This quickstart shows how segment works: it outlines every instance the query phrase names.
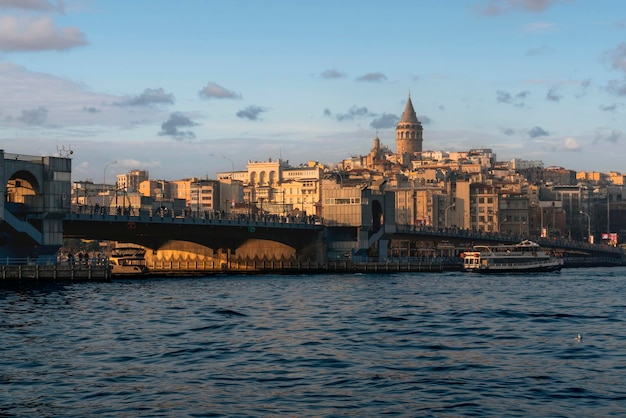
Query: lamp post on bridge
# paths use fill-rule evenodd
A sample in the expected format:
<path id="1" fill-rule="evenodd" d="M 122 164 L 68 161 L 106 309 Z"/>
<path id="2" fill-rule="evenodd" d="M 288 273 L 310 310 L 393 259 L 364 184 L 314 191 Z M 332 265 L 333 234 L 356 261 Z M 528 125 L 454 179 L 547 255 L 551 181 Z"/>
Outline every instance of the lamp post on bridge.
<path id="1" fill-rule="evenodd" d="M 456 204 L 454 203 L 445 208 L 444 215 L 444 227 L 447 228 L 448 228 L 448 210 L 456 206 Z"/>
<path id="2" fill-rule="evenodd" d="M 107 193 L 108 191 L 108 189 L 106 185 L 106 171 L 109 166 L 115 164 L 117 164 L 117 160 L 116 160 L 106 164 L 103 171 L 103 187 Z M 102 205 L 104 208 L 105 201 L 105 197 L 103 193 L 102 201 Z"/>
<path id="3" fill-rule="evenodd" d="M 590 229 L 591 231 L 590 224 L 590 215 L 586 212 L 581 210 L 580 213 L 581 214 L 587 217 L 588 222 L 588 226 L 587 230 L 588 236 L 587 234 L 588 243 L 593 243 L 593 237 L 592 239 L 591 234 Z"/>
<path id="4" fill-rule="evenodd" d="M 224 155 L 222 155 L 222 158 L 229 160 L 231 164 L 231 185 L 234 178 L 234 164 L 232 159 Z"/>

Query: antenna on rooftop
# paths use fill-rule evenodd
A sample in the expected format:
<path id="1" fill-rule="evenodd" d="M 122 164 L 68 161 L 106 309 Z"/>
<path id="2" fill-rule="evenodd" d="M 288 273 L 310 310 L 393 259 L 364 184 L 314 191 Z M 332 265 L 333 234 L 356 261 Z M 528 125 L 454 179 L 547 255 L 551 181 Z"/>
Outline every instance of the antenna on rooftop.
<path id="1" fill-rule="evenodd" d="M 70 144 L 67 149 L 66 149 L 64 145 L 59 148 L 59 146 L 57 146 L 57 151 L 60 157 L 65 158 L 70 158 L 70 157 L 73 153 L 73 149 L 72 151 L 71 146 Z"/>

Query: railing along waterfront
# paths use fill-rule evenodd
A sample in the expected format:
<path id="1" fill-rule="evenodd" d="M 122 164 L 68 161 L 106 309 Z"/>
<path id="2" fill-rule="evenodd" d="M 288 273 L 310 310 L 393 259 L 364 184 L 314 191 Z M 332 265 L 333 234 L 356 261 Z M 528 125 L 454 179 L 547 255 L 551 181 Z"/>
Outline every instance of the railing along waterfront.
<path id="1" fill-rule="evenodd" d="M 182 275 L 186 273 L 192 275 L 223 273 L 307 273 L 324 273 L 329 272 L 344 273 L 417 272 L 438 272 L 446 270 L 458 270 L 462 267 L 461 258 L 437 257 L 417 259 L 400 259 L 381 262 L 372 261 L 364 262 L 354 262 L 347 260 L 332 260 L 324 262 L 289 260 L 242 260 L 226 262 L 222 260 L 153 260 L 145 265 L 151 275 Z"/>
<path id="2" fill-rule="evenodd" d="M 624 255 L 623 248 L 610 246 L 602 243 L 596 244 L 592 244 L 585 242 L 568 239 L 558 238 L 548 238 L 533 236 L 523 236 L 515 234 L 506 234 L 494 232 L 487 232 L 456 228 L 438 228 L 427 226 L 405 225 L 396 225 L 396 232 L 398 233 L 434 236 L 446 238 L 462 239 L 466 237 L 470 244 L 473 241 L 489 241 L 516 244 L 526 239 L 530 239 L 543 247 L 558 248 L 573 250 L 599 252 L 617 255 Z"/>
<path id="3" fill-rule="evenodd" d="M 5 281 L 25 280 L 44 281 L 106 281 L 111 278 L 110 269 L 107 264 L 52 262 L 49 258 L 45 263 L 38 259 L 16 257 L 18 258 L 4 258 L 0 259 L 0 280 Z"/>

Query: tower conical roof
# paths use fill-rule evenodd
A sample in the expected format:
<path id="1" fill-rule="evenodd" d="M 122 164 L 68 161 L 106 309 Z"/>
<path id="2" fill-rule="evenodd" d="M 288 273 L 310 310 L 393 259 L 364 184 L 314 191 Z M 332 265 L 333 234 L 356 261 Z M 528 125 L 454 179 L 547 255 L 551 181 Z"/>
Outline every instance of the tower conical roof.
<path id="1" fill-rule="evenodd" d="M 403 113 L 400 122 L 417 123 L 419 123 L 411 100 L 410 93 Z"/>

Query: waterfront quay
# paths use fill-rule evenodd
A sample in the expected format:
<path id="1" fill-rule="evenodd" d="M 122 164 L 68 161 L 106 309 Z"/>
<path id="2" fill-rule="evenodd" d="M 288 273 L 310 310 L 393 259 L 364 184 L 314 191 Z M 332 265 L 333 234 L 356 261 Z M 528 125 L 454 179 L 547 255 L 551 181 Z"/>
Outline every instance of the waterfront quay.
<path id="1" fill-rule="evenodd" d="M 373 274 L 411 272 L 432 272 L 457 271 L 461 269 L 462 265 L 461 259 L 457 257 L 436 257 L 413 260 L 378 262 L 357 262 L 337 260 L 328 261 L 324 263 L 283 260 L 263 260 L 229 264 L 210 262 L 201 262 L 185 260 L 170 261 L 160 260 L 147 265 L 148 271 L 147 276 L 188 276 L 214 274 L 291 274 L 362 273 Z"/>
<path id="2" fill-rule="evenodd" d="M 107 281 L 111 279 L 111 272 L 107 265 L 71 265 L 58 263 L 41 265 L 37 264 L 6 264 L 0 266 L 0 277 L 3 282 L 26 281 L 57 281 L 61 282 L 66 281 L 74 282 L 91 281 Z"/>

